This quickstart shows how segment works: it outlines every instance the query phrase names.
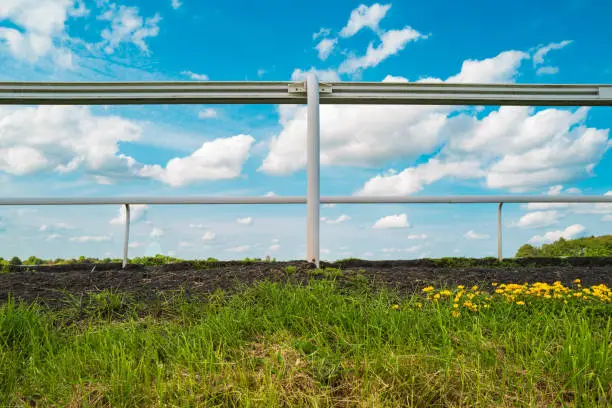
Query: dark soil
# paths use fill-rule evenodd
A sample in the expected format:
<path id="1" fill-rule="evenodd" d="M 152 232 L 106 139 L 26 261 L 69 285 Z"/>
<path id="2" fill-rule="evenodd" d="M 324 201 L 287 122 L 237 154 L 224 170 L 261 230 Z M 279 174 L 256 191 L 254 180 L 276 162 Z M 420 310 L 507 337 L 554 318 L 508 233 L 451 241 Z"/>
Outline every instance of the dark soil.
<path id="1" fill-rule="evenodd" d="M 322 263 L 320 271 L 307 262 L 217 262 L 213 263 L 185 262 L 156 266 L 129 265 L 125 271 L 117 264 L 82 264 L 35 266 L 16 268 L 0 275 L 0 305 L 10 297 L 28 302 L 38 300 L 50 305 L 57 304 L 69 294 L 78 296 L 106 289 L 111 289 L 130 294 L 143 299 L 155 296 L 160 292 L 182 290 L 191 295 L 205 295 L 219 289 L 232 292 L 245 285 L 265 280 L 279 282 L 305 283 L 312 279 L 320 279 L 330 276 L 324 271 L 326 267 L 340 268 L 342 273 L 334 277 L 341 288 L 367 284 L 377 287 L 393 288 L 404 294 L 412 292 L 430 284 L 438 286 L 462 284 L 470 285 L 494 282 L 518 283 L 539 281 L 551 283 L 558 280 L 567 285 L 577 278 L 582 280 L 583 285 L 604 284 L 612 286 L 612 258 L 576 258 L 572 259 L 550 259 L 514 260 L 500 264 L 490 260 L 471 260 L 468 266 L 449 267 L 448 263 L 430 260 L 402 261 L 372 261 L 350 260 L 332 264 Z M 295 267 L 295 271 L 287 271 L 288 266 Z"/>

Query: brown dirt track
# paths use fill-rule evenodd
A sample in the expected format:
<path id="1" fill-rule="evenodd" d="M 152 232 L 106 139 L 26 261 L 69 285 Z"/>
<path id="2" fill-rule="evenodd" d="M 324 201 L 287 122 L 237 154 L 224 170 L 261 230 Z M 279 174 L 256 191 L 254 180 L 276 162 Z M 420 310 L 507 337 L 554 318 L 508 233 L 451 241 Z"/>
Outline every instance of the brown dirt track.
<path id="1" fill-rule="evenodd" d="M 219 289 L 233 291 L 243 285 L 265 280 L 279 282 L 305 283 L 310 279 L 319 279 L 312 265 L 305 262 L 265 262 L 245 263 L 237 261 L 209 263 L 204 270 L 197 263 L 185 262 L 156 266 L 131 265 L 124 271 L 116 264 L 86 264 L 59 265 L 19 268 L 0 275 L 0 305 L 11 296 L 28 302 L 38 300 L 50 305 L 57 304 L 69 293 L 78 296 L 106 289 L 112 289 L 133 295 L 137 298 L 145 299 L 163 292 L 183 289 L 190 295 L 204 295 Z M 354 285 L 358 282 L 368 281 L 375 287 L 393 287 L 401 293 L 409 293 L 430 284 L 439 285 L 463 284 L 470 285 L 496 281 L 514 283 L 542 281 L 551 283 L 558 280 L 569 285 L 575 278 L 580 278 L 584 285 L 601 284 L 612 285 L 612 258 L 568 258 L 563 259 L 547 259 L 513 260 L 511 265 L 505 264 L 500 265 L 491 260 L 471 260 L 470 267 L 448 267 L 430 260 L 398 261 L 370 261 L 352 260 L 336 263 L 323 263 L 321 267 L 333 267 L 342 269 L 343 273 L 336 278 L 341 288 Z M 296 267 L 296 273 L 288 274 L 285 268 L 290 265 Z"/>

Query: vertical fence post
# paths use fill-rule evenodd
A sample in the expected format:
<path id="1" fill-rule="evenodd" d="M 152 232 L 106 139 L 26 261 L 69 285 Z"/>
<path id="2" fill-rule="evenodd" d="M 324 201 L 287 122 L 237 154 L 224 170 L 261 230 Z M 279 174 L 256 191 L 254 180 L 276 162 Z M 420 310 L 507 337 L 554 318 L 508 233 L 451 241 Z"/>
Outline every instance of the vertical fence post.
<path id="1" fill-rule="evenodd" d="M 125 229 L 124 242 L 123 255 L 122 268 L 125 269 L 127 265 L 128 257 L 129 232 L 130 226 L 130 208 L 129 204 L 124 204 L 125 208 Z"/>
<path id="2" fill-rule="evenodd" d="M 498 235 L 497 239 L 498 249 L 498 260 L 501 262 L 503 258 L 502 249 L 502 210 L 503 202 L 498 203 Z"/>
<path id="3" fill-rule="evenodd" d="M 320 129 L 319 106 L 319 89 L 318 80 L 315 74 L 309 74 L 306 79 L 307 99 L 307 235 L 306 240 L 307 260 L 314 263 L 319 267 L 319 253 L 320 201 Z"/>

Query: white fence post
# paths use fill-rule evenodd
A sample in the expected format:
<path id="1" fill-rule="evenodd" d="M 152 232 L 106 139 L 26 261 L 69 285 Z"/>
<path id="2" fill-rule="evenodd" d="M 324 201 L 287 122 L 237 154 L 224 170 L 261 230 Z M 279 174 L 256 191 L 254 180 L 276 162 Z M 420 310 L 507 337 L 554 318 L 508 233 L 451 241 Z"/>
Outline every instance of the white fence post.
<path id="1" fill-rule="evenodd" d="M 127 265 L 128 259 L 129 234 L 130 224 L 130 205 L 128 204 L 124 204 L 125 208 L 125 229 L 124 242 L 123 255 L 122 268 L 125 269 Z"/>
<path id="2" fill-rule="evenodd" d="M 503 260 L 502 249 L 502 210 L 503 202 L 498 203 L 498 259 L 500 262 Z"/>
<path id="3" fill-rule="evenodd" d="M 307 260 L 314 263 L 319 267 L 319 254 L 320 200 L 320 129 L 319 106 L 319 89 L 318 80 L 315 74 L 309 74 L 306 81 L 307 97 L 307 235 L 306 240 Z"/>

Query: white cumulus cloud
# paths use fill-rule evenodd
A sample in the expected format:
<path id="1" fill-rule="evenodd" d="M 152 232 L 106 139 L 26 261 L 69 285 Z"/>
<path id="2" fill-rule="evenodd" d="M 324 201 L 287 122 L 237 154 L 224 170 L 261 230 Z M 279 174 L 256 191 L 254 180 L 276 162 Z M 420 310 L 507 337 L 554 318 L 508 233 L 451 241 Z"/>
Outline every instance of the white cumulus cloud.
<path id="1" fill-rule="evenodd" d="M 243 164 L 248 158 L 251 146 L 255 140 L 251 135 L 238 135 L 227 138 L 220 138 L 204 143 L 202 147 L 187 157 L 171 159 L 164 168 L 158 165 L 145 165 L 140 172 L 142 176 L 154 178 L 172 186 L 177 187 L 200 181 L 230 179 L 240 176 Z"/>
<path id="2" fill-rule="evenodd" d="M 68 68 L 73 68 L 73 54 L 69 47 L 66 26 L 67 21 L 71 18 L 79 18 L 84 16 L 89 12 L 81 0 L 1 0 L 0 5 L 0 21 L 5 20 L 13 24 L 0 26 L 0 50 L 5 49 L 15 58 L 33 63 L 44 57 L 50 57 L 55 64 Z"/>
<path id="3" fill-rule="evenodd" d="M 383 5 L 376 3 L 371 6 L 359 5 L 356 9 L 352 10 L 346 26 L 341 30 L 340 35 L 343 37 L 351 37 L 361 30 L 362 28 L 367 27 L 378 33 L 379 22 L 385 17 L 391 6 L 390 4 L 386 5 Z"/>
<path id="4" fill-rule="evenodd" d="M 558 223 L 559 219 L 559 215 L 558 211 L 552 210 L 547 211 L 539 211 L 528 213 L 522 216 L 516 225 L 522 228 L 540 228 L 550 226 Z"/>
<path id="5" fill-rule="evenodd" d="M 244 225 L 251 225 L 253 222 L 253 218 L 251 217 L 245 217 L 243 218 L 237 218 L 236 222 L 239 224 Z"/>
<path id="6" fill-rule="evenodd" d="M 334 38 L 333 39 L 327 38 L 323 38 L 315 47 L 316 51 L 317 49 L 319 59 L 325 61 L 329 56 L 332 52 L 335 46 L 337 45 L 338 39 Z"/>
<path id="7" fill-rule="evenodd" d="M 142 136 L 142 127 L 134 122 L 115 116 L 100 116 L 92 114 L 89 108 L 78 106 L 42 106 L 20 108 L 0 107 L 0 171 L 15 175 L 26 175 L 44 171 L 55 171 L 64 173 L 81 170 L 94 175 L 104 174 L 106 177 L 132 175 L 137 164 L 133 158 L 119 153 L 119 142 L 137 142 Z"/>
<path id="8" fill-rule="evenodd" d="M 368 167 L 382 165 L 390 160 L 398 158 L 409 160 L 439 150 L 454 133 L 458 133 L 462 128 L 456 130 L 449 125 L 449 116 L 456 110 L 452 107 L 435 106 L 367 105 L 322 105 L 320 118 L 321 134 L 321 164 L 326 165 Z M 303 168 L 307 162 L 304 147 L 306 143 L 306 107 L 280 107 L 280 121 L 283 130 L 269 141 L 270 150 L 259 169 L 266 173 L 276 175 L 287 175 Z M 458 75 L 450 77 L 447 81 L 466 82 L 486 82 L 507 81 L 513 78 L 525 54 L 517 51 L 506 51 L 495 57 L 479 61 L 465 61 Z M 389 83 L 404 83 L 409 82 L 404 78 L 387 76 L 382 82 Z"/>
<path id="9" fill-rule="evenodd" d="M 322 217 L 321 220 L 327 224 L 339 224 L 347 221 L 351 219 L 351 217 L 345 214 L 343 214 L 341 215 L 335 219 L 330 219 L 326 217 Z"/>
<path id="10" fill-rule="evenodd" d="M 250 245 L 239 245 L 241 246 L 237 246 L 226 249 L 227 252 L 238 253 L 243 253 L 248 251 L 252 248 L 251 247 Z"/>
<path id="11" fill-rule="evenodd" d="M 405 28 L 398 30 L 390 30 L 383 33 L 380 38 L 380 43 L 376 47 L 372 41 L 368 46 L 365 55 L 361 56 L 350 56 L 342 63 L 338 69 L 340 73 L 354 73 L 364 69 L 377 66 L 380 62 L 404 49 L 409 42 L 427 38 L 427 36 L 422 34 L 407 25 Z"/>
<path id="12" fill-rule="evenodd" d="M 164 230 L 158 227 L 153 227 L 149 235 L 152 238 L 158 238 L 164 236 L 165 234 Z"/>
<path id="13" fill-rule="evenodd" d="M 481 165 L 478 161 L 454 162 L 444 163 L 437 159 L 430 159 L 427 163 L 403 170 L 402 172 L 376 176 L 366 182 L 361 190 L 357 192 L 357 195 L 391 195 L 395 196 L 408 195 L 421 191 L 424 187 L 446 177 L 455 177 L 460 179 L 475 178 L 484 175 Z"/>
<path id="14" fill-rule="evenodd" d="M 151 17 L 143 18 L 138 7 L 130 7 L 113 3 L 108 3 L 105 12 L 98 19 L 110 21 L 110 26 L 102 30 L 101 35 L 103 39 L 103 45 L 105 53 L 112 54 L 121 44 L 132 44 L 139 48 L 143 52 L 148 53 L 149 49 L 145 39 L 156 37 L 159 33 L 159 24 L 162 18 L 158 13 Z"/>
<path id="15" fill-rule="evenodd" d="M 208 75 L 200 73 L 196 73 L 191 71 L 184 71 L 180 74 L 187 76 L 193 80 L 200 81 L 208 81 L 209 79 Z"/>
<path id="16" fill-rule="evenodd" d="M 71 236 L 70 241 L 74 242 L 85 243 L 93 242 L 97 243 L 110 241 L 113 237 L 109 235 L 103 235 L 101 236 L 80 236 L 72 237 Z"/>
<path id="17" fill-rule="evenodd" d="M 216 235 L 214 232 L 210 231 L 207 231 L 203 234 L 202 239 L 204 241 L 211 241 L 215 239 Z"/>
<path id="18" fill-rule="evenodd" d="M 563 230 L 550 231 L 542 235 L 537 235 L 533 237 L 529 240 L 530 243 L 537 244 L 550 243 L 556 241 L 561 238 L 568 239 L 572 239 L 585 230 L 585 227 L 579 224 L 575 224 L 569 226 Z"/>
<path id="19" fill-rule="evenodd" d="M 407 239 L 412 240 L 423 240 L 428 238 L 428 235 L 424 234 L 413 234 L 407 236 Z"/>
<path id="20" fill-rule="evenodd" d="M 131 223 L 140 221 L 145 217 L 148 211 L 148 205 L 138 204 L 131 204 L 130 207 L 130 221 Z M 126 218 L 126 210 L 125 206 L 120 206 L 117 217 L 110 220 L 109 223 L 113 225 L 124 225 Z"/>
<path id="21" fill-rule="evenodd" d="M 397 214 L 383 217 L 377 221 L 375 223 L 371 228 L 378 229 L 404 228 L 409 228 L 410 226 L 407 218 L 407 214 Z"/>
<path id="22" fill-rule="evenodd" d="M 490 236 L 486 234 L 483 234 L 477 233 L 473 230 L 469 230 L 469 231 L 465 233 L 464 237 L 468 239 L 475 240 L 479 240 L 486 239 L 490 238 Z"/>
<path id="23" fill-rule="evenodd" d="M 216 109 L 212 108 L 205 108 L 198 113 L 198 118 L 203 119 L 211 119 L 216 118 L 218 117 L 218 113 Z"/>

